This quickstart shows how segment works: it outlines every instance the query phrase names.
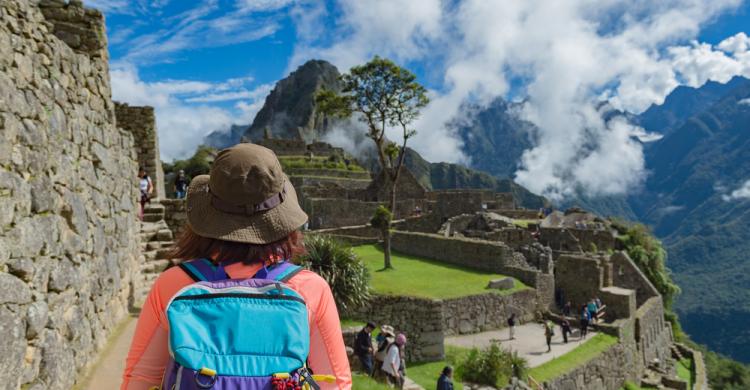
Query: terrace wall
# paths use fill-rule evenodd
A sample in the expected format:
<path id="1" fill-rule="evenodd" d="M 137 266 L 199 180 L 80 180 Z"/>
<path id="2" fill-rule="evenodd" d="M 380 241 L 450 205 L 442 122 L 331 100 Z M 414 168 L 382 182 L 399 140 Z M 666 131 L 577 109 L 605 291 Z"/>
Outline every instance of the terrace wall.
<path id="1" fill-rule="evenodd" d="M 477 270 L 498 273 L 514 277 L 535 289 L 537 296 L 537 304 L 541 307 L 547 307 L 554 302 L 554 291 L 555 283 L 554 276 L 529 268 L 524 258 L 502 242 L 493 242 L 466 238 L 446 237 L 434 234 L 397 231 L 392 233 L 392 249 L 405 254 L 422 257 Z"/>
<path id="2" fill-rule="evenodd" d="M 468 334 L 503 328 L 507 326 L 507 320 L 513 312 L 521 323 L 533 321 L 536 317 L 537 297 L 534 290 L 527 289 L 518 291 L 508 295 L 490 293 L 443 300 L 443 327 L 445 335 Z"/>

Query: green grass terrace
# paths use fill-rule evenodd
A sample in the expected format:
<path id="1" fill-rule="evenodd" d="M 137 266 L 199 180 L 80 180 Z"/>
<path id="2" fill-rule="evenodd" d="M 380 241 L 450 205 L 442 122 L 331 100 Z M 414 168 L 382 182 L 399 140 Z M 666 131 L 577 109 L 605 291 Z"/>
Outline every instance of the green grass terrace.
<path id="1" fill-rule="evenodd" d="M 367 172 L 364 168 L 352 161 L 347 165 L 343 160 L 334 161 L 326 157 L 314 157 L 311 159 L 305 156 L 279 156 L 279 160 L 282 166 L 285 171 L 296 169 L 321 169 L 338 170 L 354 172 Z"/>
<path id="2" fill-rule="evenodd" d="M 396 295 L 438 299 L 446 299 L 486 293 L 493 293 L 507 295 L 521 290 L 531 288 L 514 278 L 514 288 L 508 290 L 486 289 L 487 285 L 490 280 L 506 277 L 505 275 L 477 271 L 422 258 L 406 255 L 396 252 L 392 252 L 392 263 L 393 269 L 383 270 L 383 249 L 377 245 L 365 245 L 352 248 L 356 254 L 362 258 L 372 275 L 371 285 L 375 293 L 383 295 Z"/>

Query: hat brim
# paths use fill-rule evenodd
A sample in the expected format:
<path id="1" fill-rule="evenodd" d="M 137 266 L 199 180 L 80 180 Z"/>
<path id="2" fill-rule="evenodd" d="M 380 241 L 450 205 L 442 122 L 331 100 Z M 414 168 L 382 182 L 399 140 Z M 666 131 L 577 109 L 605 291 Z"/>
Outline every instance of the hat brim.
<path id="1" fill-rule="evenodd" d="M 283 202 L 274 208 L 250 215 L 226 213 L 213 207 L 211 200 L 212 195 L 209 190 L 209 175 L 199 175 L 192 180 L 187 191 L 186 204 L 188 225 L 197 235 L 228 241 L 255 244 L 266 244 L 281 240 L 300 227 L 308 220 L 308 216 L 300 207 L 294 187 L 287 178 L 284 185 L 285 195 Z"/>

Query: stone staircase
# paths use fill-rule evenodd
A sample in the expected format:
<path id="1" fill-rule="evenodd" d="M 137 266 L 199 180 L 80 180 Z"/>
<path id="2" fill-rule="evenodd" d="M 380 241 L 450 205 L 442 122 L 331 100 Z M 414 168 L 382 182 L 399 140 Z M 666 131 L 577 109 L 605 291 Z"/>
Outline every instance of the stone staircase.
<path id="1" fill-rule="evenodd" d="M 159 203 L 153 202 L 146 205 L 144 212 L 144 217 L 140 227 L 140 241 L 142 257 L 140 264 L 140 273 L 136 298 L 136 303 L 140 303 L 148 292 L 153 282 L 158 276 L 170 263 L 168 256 L 169 251 L 174 242 L 173 234 L 165 221 L 165 207 Z"/>

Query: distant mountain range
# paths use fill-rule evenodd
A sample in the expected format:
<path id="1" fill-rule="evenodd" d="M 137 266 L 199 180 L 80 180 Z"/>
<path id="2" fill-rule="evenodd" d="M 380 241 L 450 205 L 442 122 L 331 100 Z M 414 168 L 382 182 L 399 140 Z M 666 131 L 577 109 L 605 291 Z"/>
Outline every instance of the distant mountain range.
<path id="1" fill-rule="evenodd" d="M 643 188 L 627 196 L 593 197 L 580 196 L 566 201 L 563 206 L 577 205 L 604 215 L 618 216 L 647 223 L 664 242 L 669 254 L 668 263 L 683 291 L 676 305 L 682 324 L 694 340 L 742 361 L 750 362 L 750 282 L 750 198 L 730 198 L 729 193 L 750 179 L 750 104 L 742 104 L 743 99 L 750 99 L 750 80 L 737 77 L 725 84 L 710 82 L 699 88 L 678 87 L 659 105 L 654 105 L 640 115 L 623 114 L 649 131 L 663 134 L 662 140 L 643 145 L 649 175 Z M 468 119 L 452 124 L 464 145 L 464 153 L 472 159 L 469 167 L 453 164 L 428 162 L 411 149 L 407 155 L 407 166 L 423 184 L 430 188 L 482 188 L 513 191 L 525 207 L 539 207 L 546 201 L 510 180 L 524 151 L 532 146 L 530 136 L 534 131 L 534 125 L 519 118 L 516 104 L 497 99 L 485 108 L 465 107 Z M 322 86 L 337 89 L 338 69 L 323 61 L 310 61 L 278 84 L 251 125 L 233 128 L 231 133 L 211 134 L 205 142 L 221 148 L 243 139 L 259 139 L 267 128 L 272 136 L 282 138 L 323 139 L 333 126 L 316 118 L 312 98 L 314 91 Z"/>

